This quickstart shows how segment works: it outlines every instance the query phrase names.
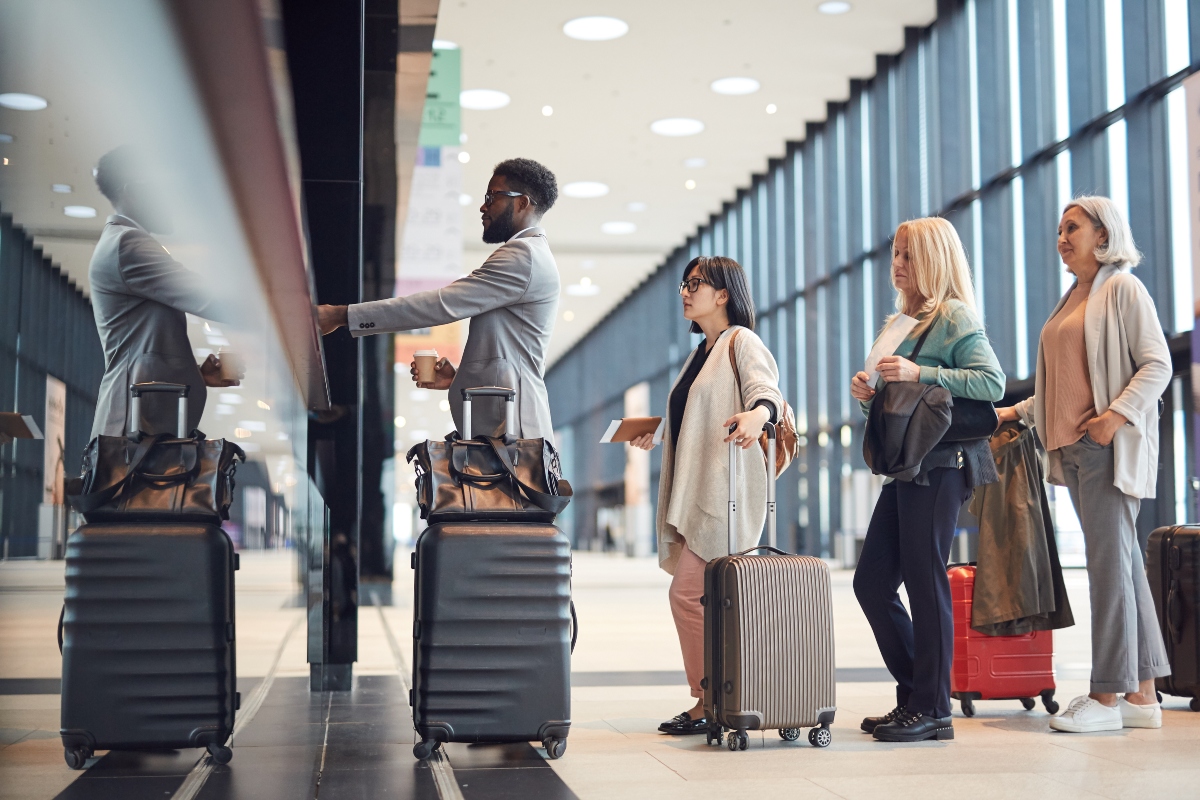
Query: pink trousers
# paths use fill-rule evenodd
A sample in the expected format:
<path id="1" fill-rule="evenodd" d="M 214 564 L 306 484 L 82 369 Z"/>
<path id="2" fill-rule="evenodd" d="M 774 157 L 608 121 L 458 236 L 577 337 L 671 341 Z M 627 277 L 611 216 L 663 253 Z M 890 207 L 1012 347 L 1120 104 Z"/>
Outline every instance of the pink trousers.
<path id="1" fill-rule="evenodd" d="M 703 693 L 700 683 L 704 675 L 704 610 L 700 602 L 704 592 L 704 577 L 706 562 L 690 550 L 685 543 L 678 561 L 669 592 L 670 603 L 680 642 L 687 680 L 693 697 L 702 699 Z"/>

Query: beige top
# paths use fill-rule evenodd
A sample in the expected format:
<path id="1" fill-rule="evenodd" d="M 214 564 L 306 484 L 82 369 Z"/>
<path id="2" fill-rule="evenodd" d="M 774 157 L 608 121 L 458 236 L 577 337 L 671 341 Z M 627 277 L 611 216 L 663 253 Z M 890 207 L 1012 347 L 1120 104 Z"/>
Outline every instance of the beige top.
<path id="1" fill-rule="evenodd" d="M 1040 343 L 1043 351 L 1046 369 L 1046 411 L 1045 446 L 1047 450 L 1056 450 L 1079 441 L 1084 436 L 1081 425 L 1096 415 L 1084 334 L 1085 312 L 1092 283 L 1077 283 L 1062 307 L 1043 327 Z"/>

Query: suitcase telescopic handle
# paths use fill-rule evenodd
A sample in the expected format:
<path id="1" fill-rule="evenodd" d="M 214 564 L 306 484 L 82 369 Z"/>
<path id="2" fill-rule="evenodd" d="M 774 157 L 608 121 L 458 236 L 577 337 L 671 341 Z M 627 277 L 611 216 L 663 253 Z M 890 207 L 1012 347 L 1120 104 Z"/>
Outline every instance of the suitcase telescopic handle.
<path id="1" fill-rule="evenodd" d="M 130 384 L 131 404 L 131 414 L 132 420 L 129 433 L 131 438 L 137 438 L 140 434 L 140 407 L 141 395 L 147 393 L 169 393 L 178 395 L 177 408 L 177 438 L 187 438 L 187 419 L 188 405 L 187 400 L 190 389 L 190 385 L 184 384 L 152 381 Z"/>
<path id="2" fill-rule="evenodd" d="M 506 401 L 506 433 L 515 436 L 516 426 L 515 409 L 516 391 L 510 388 L 493 386 L 462 389 L 461 393 L 463 401 L 463 439 L 472 439 L 472 398 L 477 397 L 503 397 Z"/>
<path id="3" fill-rule="evenodd" d="M 773 423 L 768 422 L 763 425 L 767 436 L 768 449 L 766 454 L 767 494 L 767 518 L 768 548 L 775 549 L 777 544 L 776 485 L 775 459 L 776 455 L 776 429 Z M 733 555 L 736 548 L 737 517 L 736 512 L 737 476 L 737 443 L 731 439 L 729 447 L 728 540 L 728 554 Z M 736 429 L 736 425 L 729 427 L 728 433 L 732 434 Z"/>

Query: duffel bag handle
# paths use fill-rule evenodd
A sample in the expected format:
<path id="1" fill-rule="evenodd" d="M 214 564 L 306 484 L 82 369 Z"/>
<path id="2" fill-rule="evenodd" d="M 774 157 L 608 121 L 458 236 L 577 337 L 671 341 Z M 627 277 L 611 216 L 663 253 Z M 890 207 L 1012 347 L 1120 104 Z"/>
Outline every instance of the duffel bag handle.
<path id="1" fill-rule="evenodd" d="M 489 484 L 507 480 L 510 476 L 507 471 L 483 474 L 473 474 L 459 469 L 455 464 L 454 453 L 459 448 L 467 448 L 471 446 L 480 447 L 490 447 L 490 443 L 481 437 L 469 440 L 458 440 L 450 443 L 450 456 L 448 460 L 451 477 L 456 481 L 474 484 Z"/>
<path id="2" fill-rule="evenodd" d="M 570 496 L 558 496 L 542 492 L 523 482 L 517 474 L 506 447 L 502 441 L 493 437 L 485 437 L 507 472 L 531 502 L 543 509 L 556 515 L 565 509 L 570 500 Z"/>
<path id="3" fill-rule="evenodd" d="M 79 513 L 87 514 L 105 505 L 115 499 L 127 485 L 149 453 L 158 442 L 170 437 L 170 434 L 158 434 L 152 437 L 142 439 L 138 444 L 125 475 L 117 482 L 107 487 L 90 493 L 68 498 L 71 504 Z"/>
<path id="4" fill-rule="evenodd" d="M 760 550 L 766 550 L 778 555 L 790 555 L 789 553 L 774 546 L 768 545 L 758 545 L 737 553 L 734 555 L 742 556 Z"/>

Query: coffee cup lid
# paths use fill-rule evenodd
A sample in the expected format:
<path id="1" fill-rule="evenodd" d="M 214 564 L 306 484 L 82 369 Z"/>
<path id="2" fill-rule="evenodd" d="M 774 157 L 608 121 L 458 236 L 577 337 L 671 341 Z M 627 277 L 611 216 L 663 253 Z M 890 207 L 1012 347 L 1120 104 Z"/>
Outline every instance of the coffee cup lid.
<path id="1" fill-rule="evenodd" d="M 437 350 L 427 349 L 425 350 L 419 350 L 414 353 L 414 357 L 421 356 L 428 356 L 437 357 Z"/>

